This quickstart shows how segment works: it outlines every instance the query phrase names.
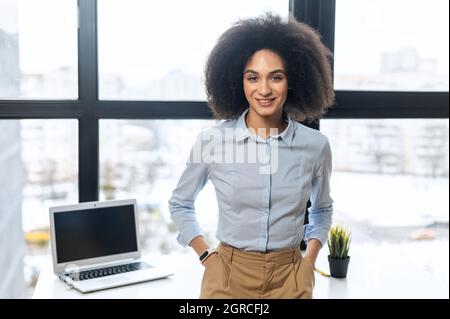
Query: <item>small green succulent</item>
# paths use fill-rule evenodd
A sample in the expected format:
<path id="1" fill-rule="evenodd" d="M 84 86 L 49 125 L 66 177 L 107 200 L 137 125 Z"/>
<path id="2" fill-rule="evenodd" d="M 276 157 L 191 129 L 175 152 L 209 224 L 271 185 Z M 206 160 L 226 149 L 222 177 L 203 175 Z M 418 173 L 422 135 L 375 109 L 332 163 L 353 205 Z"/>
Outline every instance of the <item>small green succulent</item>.
<path id="1" fill-rule="evenodd" d="M 348 257 L 348 253 L 351 239 L 350 240 L 351 232 L 345 229 L 341 225 L 337 225 L 331 227 L 329 234 L 328 242 L 329 254 L 332 258 L 340 259 L 344 259 Z"/>

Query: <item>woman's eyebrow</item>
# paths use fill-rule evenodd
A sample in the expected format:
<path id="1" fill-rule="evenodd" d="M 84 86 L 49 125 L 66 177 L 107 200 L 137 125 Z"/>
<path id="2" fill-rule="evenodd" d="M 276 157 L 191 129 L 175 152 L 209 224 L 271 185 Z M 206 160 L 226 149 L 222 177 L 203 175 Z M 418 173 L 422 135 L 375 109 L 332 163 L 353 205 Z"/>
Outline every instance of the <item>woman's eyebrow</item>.
<path id="1" fill-rule="evenodd" d="M 276 70 L 269 72 L 269 75 L 276 73 L 281 73 L 286 74 L 286 71 L 282 69 L 276 69 Z M 244 74 L 249 73 L 259 74 L 258 72 L 251 69 L 246 69 L 248 70 L 245 70 Z"/>

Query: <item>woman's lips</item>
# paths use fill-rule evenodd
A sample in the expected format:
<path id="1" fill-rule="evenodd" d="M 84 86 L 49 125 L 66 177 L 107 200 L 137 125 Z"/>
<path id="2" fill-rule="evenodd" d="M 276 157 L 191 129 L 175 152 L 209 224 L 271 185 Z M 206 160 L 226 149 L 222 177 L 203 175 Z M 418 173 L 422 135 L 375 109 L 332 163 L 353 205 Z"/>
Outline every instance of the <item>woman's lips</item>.
<path id="1" fill-rule="evenodd" d="M 266 106 L 270 106 L 274 103 L 272 102 L 277 98 L 268 98 L 266 99 L 256 99 L 259 105 L 260 104 L 261 106 L 268 107 Z"/>

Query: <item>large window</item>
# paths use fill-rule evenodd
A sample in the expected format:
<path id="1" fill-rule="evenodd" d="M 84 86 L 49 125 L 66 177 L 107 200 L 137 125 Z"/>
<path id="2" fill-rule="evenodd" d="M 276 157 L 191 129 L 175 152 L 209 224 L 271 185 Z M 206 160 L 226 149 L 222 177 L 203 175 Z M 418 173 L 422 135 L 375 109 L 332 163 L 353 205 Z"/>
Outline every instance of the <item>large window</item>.
<path id="1" fill-rule="evenodd" d="M 10 255 L 2 257 L 2 261 L 9 264 L 8 269 L 20 269 L 13 267 L 15 254 L 22 252 L 24 257 L 24 276 L 27 289 L 26 296 L 30 296 L 41 267 L 47 260 L 48 255 L 49 231 L 49 207 L 76 203 L 78 199 L 77 169 L 78 165 L 77 138 L 77 124 L 75 120 L 0 120 L 0 145 L 1 149 L 0 158 L 0 179 L 2 183 L 2 188 L 0 192 L 0 247 L 3 252 L 10 251 Z"/>
<path id="2" fill-rule="evenodd" d="M 198 134 L 204 129 L 214 125 L 216 121 L 208 120 L 101 120 L 100 128 L 100 199 L 117 199 L 136 198 L 139 206 L 143 248 L 147 251 L 159 251 L 166 253 L 183 249 L 176 241 L 176 227 L 171 221 L 168 209 L 168 201 L 185 167 L 190 151 Z M 212 184 L 208 183 L 198 197 L 195 205 L 199 220 L 208 239 L 211 243 L 215 243 L 215 231 L 217 226 L 218 212 L 215 193 Z"/>
<path id="3" fill-rule="evenodd" d="M 321 120 L 321 131 L 329 138 L 333 153 L 333 171 L 331 181 L 331 195 L 334 201 L 334 222 L 339 223 L 351 229 L 353 246 L 361 246 L 365 249 L 379 249 L 384 252 L 383 258 L 392 258 L 392 262 L 403 259 L 412 268 L 423 269 L 443 283 L 448 282 L 449 261 L 448 257 L 449 233 L 449 121 L 444 120 L 373 119 L 375 120 Z M 446 291 L 439 289 L 438 298 Z M 399 275 L 401 271 L 388 270 Z"/>
<path id="4" fill-rule="evenodd" d="M 78 95 L 77 90 L 78 86 L 77 79 L 77 0 L 44 0 L 40 1 L 28 0 L 1 0 L 0 5 L 0 99 L 75 99 Z"/>
<path id="5" fill-rule="evenodd" d="M 98 9 L 99 17 L 99 53 L 100 99 L 157 100 L 206 100 L 203 82 L 203 71 L 207 56 L 220 34 L 240 18 L 255 17 L 266 11 L 273 11 L 287 18 L 289 10 L 287 1 L 259 0 L 245 0 L 214 1 L 206 0 L 186 1 L 182 0 L 153 2 L 144 0 L 100 0 Z"/>
<path id="6" fill-rule="evenodd" d="M 329 138 L 333 153 L 333 167 L 332 190 L 337 212 L 336 217 L 351 223 L 365 225 L 366 235 L 382 236 L 376 240 L 407 240 L 410 234 L 406 233 L 416 228 L 448 225 L 449 197 L 449 137 L 448 133 L 449 125 L 447 120 L 321 120 L 321 131 Z M 379 230 L 395 228 L 398 232 L 384 232 Z"/>
<path id="7" fill-rule="evenodd" d="M 66 0 L 0 0 L 0 217 L 0 270 L 4 280 L 0 284 L 0 297 L 23 297 L 23 268 L 26 281 L 31 287 L 44 259 L 48 257 L 48 206 L 106 199 L 137 198 L 146 251 L 170 252 L 181 248 L 176 242 L 176 230 L 169 217 L 167 201 L 183 169 L 196 134 L 214 123 L 205 101 L 203 82 L 204 63 L 218 36 L 237 19 L 259 15 L 268 10 L 286 16 L 290 13 L 318 30 L 334 54 L 334 73 L 337 102 L 320 124 L 320 128 L 331 140 L 334 158 L 332 182 L 337 220 L 352 226 L 355 244 L 380 245 L 410 255 L 413 263 L 420 258 L 423 269 L 436 271 L 448 285 L 448 255 L 435 250 L 448 251 L 448 0 L 419 1 L 318 0 L 180 1 Z M 217 209 L 213 187 L 208 183 L 196 202 L 199 221 L 213 245 L 215 240 Z"/>
<path id="8" fill-rule="evenodd" d="M 380 0 L 376 1 L 366 0 L 336 0 L 335 74 L 335 88 L 339 90 L 374 90 L 397 91 L 449 91 L 449 0 L 431 0 L 425 2 L 421 0 Z"/>

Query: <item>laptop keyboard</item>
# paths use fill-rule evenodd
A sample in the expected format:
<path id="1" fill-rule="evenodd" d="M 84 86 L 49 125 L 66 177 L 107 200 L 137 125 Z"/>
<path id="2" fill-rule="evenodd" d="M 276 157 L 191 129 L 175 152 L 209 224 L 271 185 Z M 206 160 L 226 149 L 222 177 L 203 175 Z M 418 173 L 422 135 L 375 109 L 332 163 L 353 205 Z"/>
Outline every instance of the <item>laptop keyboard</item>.
<path id="1" fill-rule="evenodd" d="M 89 270 L 67 274 L 68 277 L 75 281 L 80 281 L 102 277 L 112 275 L 130 272 L 144 269 L 151 268 L 151 266 L 145 263 L 141 262 L 132 263 L 108 267 Z"/>

